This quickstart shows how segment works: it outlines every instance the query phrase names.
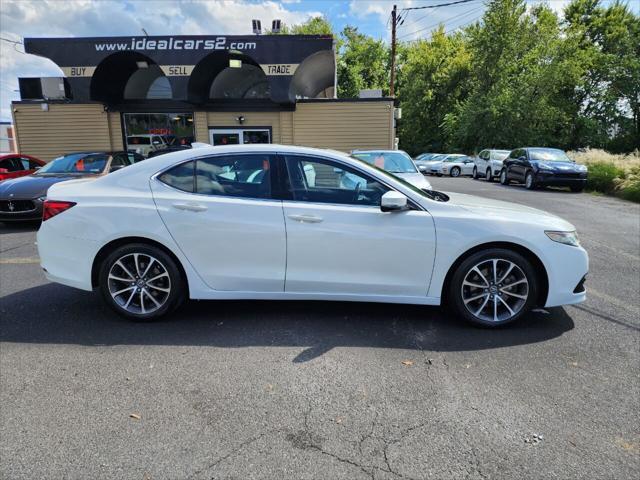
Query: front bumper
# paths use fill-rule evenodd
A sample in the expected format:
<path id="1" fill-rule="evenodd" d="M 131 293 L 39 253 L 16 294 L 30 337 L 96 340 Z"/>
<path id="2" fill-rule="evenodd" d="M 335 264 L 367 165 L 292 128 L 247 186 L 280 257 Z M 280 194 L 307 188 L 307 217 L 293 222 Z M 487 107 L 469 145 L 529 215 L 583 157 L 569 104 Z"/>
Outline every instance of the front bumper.
<path id="1" fill-rule="evenodd" d="M 587 181 L 587 173 L 570 173 L 570 174 L 540 171 L 536 175 L 536 181 L 539 185 L 554 186 L 585 186 Z"/>
<path id="2" fill-rule="evenodd" d="M 550 307 L 580 303 L 586 301 L 586 294 L 585 281 L 589 267 L 588 254 L 582 247 L 575 247 L 553 242 L 547 246 L 545 266 L 548 274 L 549 286 L 545 307 Z"/>
<path id="3" fill-rule="evenodd" d="M 25 221 L 40 221 L 42 217 L 43 202 L 37 199 L 5 199 L 0 199 L 0 222 Z"/>

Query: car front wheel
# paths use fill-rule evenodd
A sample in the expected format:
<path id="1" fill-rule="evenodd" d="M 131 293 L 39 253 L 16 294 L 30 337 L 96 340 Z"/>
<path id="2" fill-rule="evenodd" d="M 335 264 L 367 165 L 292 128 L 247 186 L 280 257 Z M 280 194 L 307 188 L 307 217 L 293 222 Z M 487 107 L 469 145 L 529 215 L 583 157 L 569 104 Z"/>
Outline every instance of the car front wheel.
<path id="1" fill-rule="evenodd" d="M 479 326 L 494 327 L 514 322 L 523 316 L 535 306 L 538 292 L 537 279 L 535 271 L 531 264 L 525 257 L 514 251 L 496 248 L 475 253 L 463 261 L 455 271 L 450 284 L 447 298 L 455 313 L 466 320 Z"/>
<path id="2" fill-rule="evenodd" d="M 457 177 L 460 175 L 461 171 L 459 167 L 453 167 L 450 172 L 450 176 L 453 177 Z"/>
<path id="3" fill-rule="evenodd" d="M 508 178 L 507 170 L 506 169 L 502 169 L 500 175 L 500 183 L 503 185 L 509 185 L 510 181 Z"/>
<path id="4" fill-rule="evenodd" d="M 138 321 L 150 321 L 155 320 L 172 311 L 184 301 L 186 289 L 180 271 L 174 260 L 161 249 L 151 245 L 143 244 L 130 244 L 118 248 L 108 255 L 101 266 L 99 276 L 100 289 L 107 304 L 119 314 L 128 318 Z"/>
<path id="5" fill-rule="evenodd" d="M 475 166 L 474 166 L 472 174 L 472 178 L 475 180 L 479 179 L 477 167 Z"/>

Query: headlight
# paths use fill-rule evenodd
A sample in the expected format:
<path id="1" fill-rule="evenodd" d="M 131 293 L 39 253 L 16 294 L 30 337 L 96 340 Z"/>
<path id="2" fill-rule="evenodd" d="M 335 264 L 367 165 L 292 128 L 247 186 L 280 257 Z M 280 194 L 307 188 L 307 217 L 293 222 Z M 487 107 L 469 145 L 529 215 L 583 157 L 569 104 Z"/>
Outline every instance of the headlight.
<path id="1" fill-rule="evenodd" d="M 588 167 L 586 165 L 582 165 L 578 164 L 576 166 L 576 170 L 582 172 L 586 172 L 588 171 Z"/>
<path id="2" fill-rule="evenodd" d="M 552 240 L 556 242 L 568 245 L 577 247 L 580 245 L 576 231 L 567 232 L 551 231 L 545 231 L 545 234 Z"/>
<path id="3" fill-rule="evenodd" d="M 537 164 L 539 169 L 549 170 L 553 170 L 554 169 L 553 166 L 552 166 L 545 162 L 538 162 L 538 164 Z"/>

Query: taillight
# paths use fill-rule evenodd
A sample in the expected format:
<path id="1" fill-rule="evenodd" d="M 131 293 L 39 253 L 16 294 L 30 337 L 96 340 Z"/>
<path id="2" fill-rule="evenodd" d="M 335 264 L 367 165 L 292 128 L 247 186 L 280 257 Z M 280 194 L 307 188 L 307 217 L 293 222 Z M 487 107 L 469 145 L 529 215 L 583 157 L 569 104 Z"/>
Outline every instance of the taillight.
<path id="1" fill-rule="evenodd" d="M 77 203 L 73 202 L 61 201 L 49 200 L 45 200 L 43 207 L 43 215 L 42 220 L 45 221 L 73 207 Z"/>

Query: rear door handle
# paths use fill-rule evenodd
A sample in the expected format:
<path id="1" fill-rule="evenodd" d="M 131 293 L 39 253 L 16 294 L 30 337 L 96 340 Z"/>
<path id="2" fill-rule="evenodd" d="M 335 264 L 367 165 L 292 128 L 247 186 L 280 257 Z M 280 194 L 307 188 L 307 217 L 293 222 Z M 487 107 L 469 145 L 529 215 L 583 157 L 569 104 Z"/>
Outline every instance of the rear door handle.
<path id="1" fill-rule="evenodd" d="M 323 218 L 321 217 L 316 216 L 312 215 L 288 215 L 288 217 L 292 220 L 304 223 L 319 223 L 323 221 Z"/>
<path id="2" fill-rule="evenodd" d="M 181 210 L 196 212 L 202 212 L 207 210 L 207 207 L 203 205 L 199 204 L 191 203 L 174 203 L 173 206 L 175 208 Z"/>

